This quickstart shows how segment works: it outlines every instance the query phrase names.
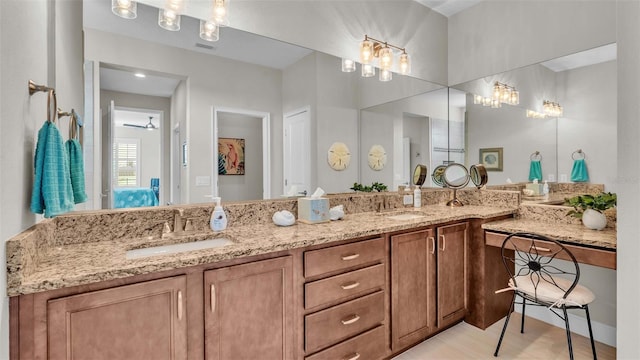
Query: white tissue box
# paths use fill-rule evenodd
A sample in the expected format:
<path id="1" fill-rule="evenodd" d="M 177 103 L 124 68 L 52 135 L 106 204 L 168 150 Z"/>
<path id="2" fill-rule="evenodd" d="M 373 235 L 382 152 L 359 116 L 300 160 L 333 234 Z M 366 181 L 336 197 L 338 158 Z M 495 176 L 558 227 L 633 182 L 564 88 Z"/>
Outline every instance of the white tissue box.
<path id="1" fill-rule="evenodd" d="M 300 222 L 312 224 L 317 223 L 328 222 L 330 221 L 329 208 L 329 198 L 314 198 L 306 197 L 304 198 L 298 198 L 298 219 Z"/>

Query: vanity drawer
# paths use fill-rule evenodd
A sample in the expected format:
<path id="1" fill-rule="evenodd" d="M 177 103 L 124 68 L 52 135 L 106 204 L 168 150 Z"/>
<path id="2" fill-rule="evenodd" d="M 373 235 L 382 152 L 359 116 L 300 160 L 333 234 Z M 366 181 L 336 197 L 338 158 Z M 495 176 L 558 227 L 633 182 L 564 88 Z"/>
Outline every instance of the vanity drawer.
<path id="1" fill-rule="evenodd" d="M 575 257 L 578 262 L 612 269 L 616 269 L 616 250 L 611 251 L 586 247 L 587 246 L 571 245 L 564 243 L 563 244 Z M 492 246 L 501 247 L 504 240 L 508 235 L 486 231 L 485 234 L 485 245 Z M 546 249 L 553 250 L 555 245 L 551 242 L 536 240 L 536 242 Z M 521 237 L 514 237 L 512 239 L 516 245 L 526 246 L 527 240 Z M 557 258 L 565 260 L 571 260 L 562 253 L 556 256 Z"/>
<path id="2" fill-rule="evenodd" d="M 376 239 L 368 240 L 316 250 L 308 251 L 304 253 L 304 273 L 305 277 L 309 277 L 339 270 L 384 259 L 385 253 L 384 238 L 378 238 Z"/>
<path id="3" fill-rule="evenodd" d="M 333 360 L 337 359 L 344 360 L 359 359 L 366 360 L 381 359 L 385 354 L 385 335 L 384 326 L 379 326 L 353 338 L 336 345 L 311 356 L 305 357 L 305 360 Z"/>
<path id="4" fill-rule="evenodd" d="M 306 316 L 305 317 L 305 348 L 306 352 L 310 353 L 331 345 L 347 338 L 374 327 L 379 324 L 384 320 L 384 292 L 380 291 Z"/>
<path id="5" fill-rule="evenodd" d="M 353 271 L 305 284 L 305 308 L 309 309 L 318 306 L 356 294 L 379 289 L 383 289 L 385 282 L 385 264 L 379 264 L 373 266 L 358 270 Z"/>

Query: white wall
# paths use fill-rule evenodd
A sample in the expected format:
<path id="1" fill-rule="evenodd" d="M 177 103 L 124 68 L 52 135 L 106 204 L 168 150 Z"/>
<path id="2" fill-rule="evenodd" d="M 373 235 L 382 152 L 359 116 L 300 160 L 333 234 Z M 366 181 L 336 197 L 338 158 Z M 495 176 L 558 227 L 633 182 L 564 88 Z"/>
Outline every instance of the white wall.
<path id="1" fill-rule="evenodd" d="M 239 138 L 245 140 L 245 175 L 219 175 L 218 179 L 219 195 L 223 201 L 236 201 L 262 199 L 263 195 L 263 163 L 262 118 L 260 118 L 237 114 L 220 112 L 218 115 L 218 134 L 219 138 Z"/>
<path id="2" fill-rule="evenodd" d="M 140 187 L 150 187 L 150 178 L 160 178 L 161 168 L 161 150 L 160 146 L 161 134 L 159 130 L 149 131 L 145 129 L 139 129 L 128 127 L 116 127 L 114 133 L 114 138 L 138 139 L 140 142 L 140 154 L 139 171 Z M 161 178 L 160 183 L 160 190 L 162 194 L 167 193 L 169 183 L 166 178 Z M 163 201 L 163 195 L 161 195 L 160 201 Z"/>
<path id="3" fill-rule="evenodd" d="M 640 359 L 640 343 L 637 336 L 640 332 L 640 311 L 638 311 L 638 300 L 640 296 L 640 289 L 637 276 L 640 272 L 640 243 L 637 238 L 640 233 L 640 202 L 640 164 L 638 160 L 640 153 L 640 124 L 638 120 L 640 116 L 640 65 L 640 2 L 620 0 L 617 3 L 617 31 L 618 61 L 617 83 L 618 95 L 617 106 L 618 112 L 617 135 L 617 159 L 619 164 L 617 172 L 618 205 L 617 278 L 617 334 L 618 338 L 617 357 L 621 359 Z"/>
<path id="4" fill-rule="evenodd" d="M 176 204 L 183 203 L 183 199 L 187 199 L 188 195 L 188 181 L 183 181 L 187 176 L 186 168 L 182 164 L 182 145 L 186 138 L 186 127 L 188 95 L 186 80 L 182 80 L 177 86 L 171 99 L 171 118 L 170 129 L 172 134 L 170 136 L 172 154 L 180 154 L 174 160 L 177 164 L 174 163 L 170 168 L 170 175 L 172 178 L 172 186 L 176 185 L 176 192 L 172 201 Z M 173 148 L 176 146 L 173 142 L 173 132 L 177 124 L 179 135 L 179 144 L 177 144 L 178 149 Z M 175 171 L 177 167 L 179 170 Z"/>
<path id="5" fill-rule="evenodd" d="M 558 101 L 565 108 L 563 117 L 558 120 L 558 174 L 566 174 L 570 177 L 573 161 L 571 156 L 574 151 L 582 149 L 586 155 L 586 161 L 591 183 L 600 183 L 605 184 L 605 191 L 617 192 L 616 176 L 617 170 L 617 161 L 611 161 L 617 158 L 617 150 L 615 146 L 609 146 L 616 143 L 617 135 L 617 109 L 615 105 L 617 97 L 617 71 L 616 60 L 605 63 L 584 67 L 558 73 L 557 77 L 558 95 Z"/>
<path id="6" fill-rule="evenodd" d="M 391 191 L 394 180 L 394 168 L 393 164 L 394 158 L 394 137 L 389 135 L 393 134 L 393 126 L 394 122 L 393 117 L 385 113 L 362 110 L 360 113 L 361 120 L 360 133 L 360 152 L 363 158 L 359 165 L 361 177 L 359 182 L 365 185 L 370 185 L 374 182 L 380 182 L 386 184 Z M 387 158 L 387 163 L 383 169 L 378 171 L 371 169 L 368 165 L 367 158 L 369 150 L 374 145 L 381 145 L 385 150 Z"/>

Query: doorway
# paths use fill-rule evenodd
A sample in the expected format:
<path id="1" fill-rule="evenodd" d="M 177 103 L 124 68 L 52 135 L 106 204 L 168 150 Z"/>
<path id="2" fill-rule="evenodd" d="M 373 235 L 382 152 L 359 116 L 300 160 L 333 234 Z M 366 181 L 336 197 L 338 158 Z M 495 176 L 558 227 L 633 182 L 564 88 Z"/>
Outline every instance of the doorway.
<path id="1" fill-rule="evenodd" d="M 310 108 L 306 107 L 301 109 L 284 114 L 283 121 L 284 137 L 283 152 L 283 165 L 284 175 L 283 194 L 290 196 L 309 195 L 311 188 L 311 170 L 310 166 L 311 162 L 310 125 Z"/>

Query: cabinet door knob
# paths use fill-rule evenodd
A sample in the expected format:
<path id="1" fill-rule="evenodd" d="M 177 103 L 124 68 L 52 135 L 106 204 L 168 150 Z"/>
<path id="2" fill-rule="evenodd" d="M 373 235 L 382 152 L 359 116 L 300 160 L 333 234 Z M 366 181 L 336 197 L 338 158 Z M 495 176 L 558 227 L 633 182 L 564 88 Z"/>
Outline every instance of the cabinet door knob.
<path id="1" fill-rule="evenodd" d="M 215 311 L 216 301 L 216 295 L 215 284 L 212 284 L 210 288 L 210 303 L 211 311 L 213 312 Z"/>
<path id="2" fill-rule="evenodd" d="M 180 320 L 182 319 L 183 307 L 183 300 L 182 291 L 179 290 L 177 294 L 177 305 L 178 319 Z"/>
<path id="3" fill-rule="evenodd" d="M 353 289 L 359 286 L 361 284 L 358 282 L 354 281 L 354 282 L 346 284 L 341 285 L 342 289 L 347 290 Z"/>
<path id="4" fill-rule="evenodd" d="M 353 254 L 345 255 L 342 256 L 342 260 L 345 261 L 353 260 L 359 257 L 359 254 L 357 253 Z"/>
<path id="5" fill-rule="evenodd" d="M 353 314 L 348 318 L 341 320 L 341 321 L 343 325 L 347 325 L 352 324 L 358 321 L 360 318 L 357 314 Z"/>
<path id="6" fill-rule="evenodd" d="M 361 355 L 359 353 L 355 352 L 355 353 L 349 355 L 343 358 L 343 360 L 355 360 L 359 359 Z"/>

